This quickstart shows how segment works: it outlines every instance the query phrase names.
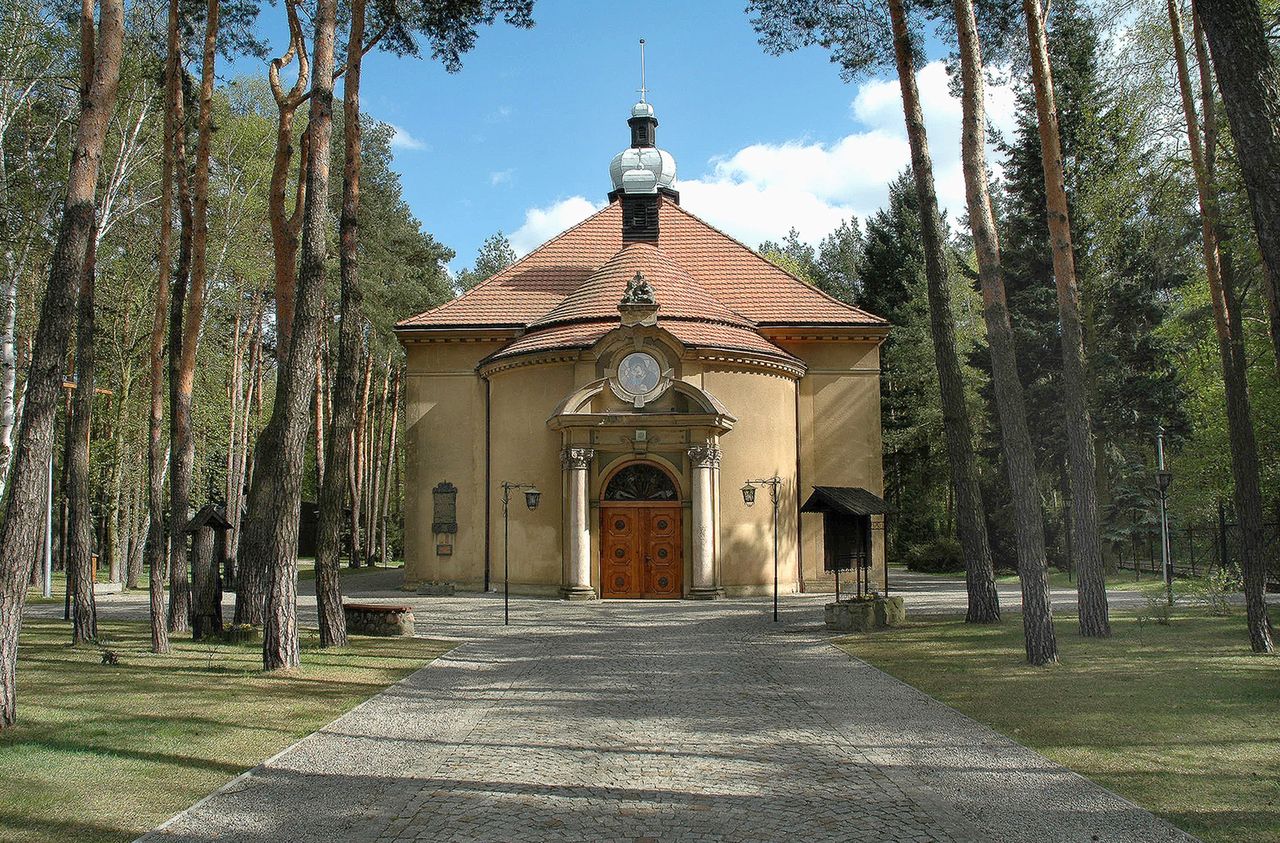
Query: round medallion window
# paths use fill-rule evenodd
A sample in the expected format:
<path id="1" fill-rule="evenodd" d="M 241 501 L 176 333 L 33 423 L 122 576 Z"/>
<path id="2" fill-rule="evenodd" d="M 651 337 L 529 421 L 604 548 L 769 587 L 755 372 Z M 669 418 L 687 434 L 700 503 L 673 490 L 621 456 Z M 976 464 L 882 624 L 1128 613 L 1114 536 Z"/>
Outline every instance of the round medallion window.
<path id="1" fill-rule="evenodd" d="M 658 549 L 658 557 L 664 559 L 668 557 L 668 551 L 664 548 Z"/>
<path id="2" fill-rule="evenodd" d="M 614 526 L 616 530 L 620 531 L 624 529 L 626 525 L 624 520 L 618 519 L 620 520 L 616 520 Z"/>
<path id="3" fill-rule="evenodd" d="M 666 588 L 669 584 L 669 580 L 665 577 L 661 577 L 658 581 L 658 585 L 662 588 Z"/>
<path id="4" fill-rule="evenodd" d="M 624 577 L 618 576 L 620 577 L 615 578 L 614 585 L 615 589 L 621 590 L 625 587 L 626 583 Z"/>
<path id="5" fill-rule="evenodd" d="M 667 520 L 659 520 L 657 525 L 659 529 L 663 530 L 667 529 L 669 525 Z"/>
<path id="6" fill-rule="evenodd" d="M 620 559 L 625 556 L 625 550 L 620 547 L 615 549 L 614 553 L 615 557 Z"/>
<path id="7" fill-rule="evenodd" d="M 659 384 L 661 377 L 661 371 L 657 360 L 650 354 L 643 352 L 632 352 L 624 357 L 618 367 L 617 380 L 620 387 L 630 395 L 641 396 L 653 391 Z"/>

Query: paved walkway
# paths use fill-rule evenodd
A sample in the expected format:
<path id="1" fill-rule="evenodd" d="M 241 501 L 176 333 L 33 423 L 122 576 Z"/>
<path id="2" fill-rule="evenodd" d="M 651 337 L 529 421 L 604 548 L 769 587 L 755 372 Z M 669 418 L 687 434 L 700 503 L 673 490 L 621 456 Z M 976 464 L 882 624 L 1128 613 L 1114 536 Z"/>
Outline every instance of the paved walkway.
<path id="1" fill-rule="evenodd" d="M 416 601 L 419 634 L 458 638 L 461 646 L 191 808 L 143 840 L 472 841 L 1099 841 L 1185 841 L 1191 838 L 1114 795 L 834 648 L 819 624 L 821 599 L 784 598 L 782 623 L 772 624 L 764 601 L 567 603 L 513 598 L 513 626 L 501 627 L 501 597 L 486 595 Z"/>

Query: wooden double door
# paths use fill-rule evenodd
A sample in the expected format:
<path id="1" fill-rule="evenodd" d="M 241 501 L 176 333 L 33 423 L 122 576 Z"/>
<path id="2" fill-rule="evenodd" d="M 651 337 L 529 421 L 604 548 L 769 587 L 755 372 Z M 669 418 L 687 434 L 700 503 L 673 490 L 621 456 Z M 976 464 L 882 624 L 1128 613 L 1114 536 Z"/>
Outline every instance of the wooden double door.
<path id="1" fill-rule="evenodd" d="M 601 595 L 605 598 L 682 598 L 683 557 L 682 550 L 681 508 L 678 504 L 637 503 L 607 503 L 602 506 L 601 577 Z"/>

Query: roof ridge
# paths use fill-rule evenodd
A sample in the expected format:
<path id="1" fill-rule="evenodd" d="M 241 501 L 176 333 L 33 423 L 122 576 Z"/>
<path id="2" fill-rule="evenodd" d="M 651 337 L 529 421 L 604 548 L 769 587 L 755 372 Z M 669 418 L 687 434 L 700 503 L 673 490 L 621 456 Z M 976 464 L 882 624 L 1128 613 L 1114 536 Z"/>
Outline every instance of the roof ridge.
<path id="1" fill-rule="evenodd" d="M 396 326 L 405 325 L 441 309 L 462 301 L 483 288 L 513 272 L 527 260 L 546 247 L 585 225 L 610 209 L 612 202 L 591 214 L 587 217 L 540 244 L 498 272 L 455 297 L 432 308 L 397 322 Z"/>
<path id="2" fill-rule="evenodd" d="M 770 261 L 758 252 L 737 238 L 729 234 L 690 211 L 678 203 L 662 203 L 669 205 L 691 219 L 703 225 L 741 247 L 762 263 L 781 273 L 787 278 L 820 295 L 836 305 L 856 312 L 871 319 L 887 322 L 884 318 L 871 313 L 861 308 L 838 299 L 774 263 Z"/>
<path id="3" fill-rule="evenodd" d="M 736 322 L 719 316 L 682 317 L 690 320 L 745 327 L 755 331 L 757 323 L 726 303 L 698 279 L 671 253 L 661 248 L 660 244 L 640 241 L 623 242 L 621 247 L 598 266 L 581 282 L 549 309 L 528 324 L 529 328 L 572 323 L 579 319 L 592 319 L 597 317 L 567 317 L 551 318 L 554 314 L 604 273 L 616 270 L 631 250 L 641 260 L 657 260 L 679 273 L 681 285 L 693 291 L 700 297 L 731 315 Z M 662 318 L 672 319 L 681 317 L 670 315 Z M 598 317 L 607 319 L 612 317 Z"/>

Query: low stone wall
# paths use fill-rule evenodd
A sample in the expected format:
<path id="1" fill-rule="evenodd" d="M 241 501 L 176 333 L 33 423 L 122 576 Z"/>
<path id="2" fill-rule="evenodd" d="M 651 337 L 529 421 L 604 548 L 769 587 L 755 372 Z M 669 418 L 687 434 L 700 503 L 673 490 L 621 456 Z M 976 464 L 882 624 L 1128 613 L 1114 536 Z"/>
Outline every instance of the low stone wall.
<path id="1" fill-rule="evenodd" d="M 874 596 L 867 598 L 855 599 L 825 604 L 825 623 L 828 628 L 844 631 L 860 632 L 900 625 L 905 619 L 904 599 L 900 596 Z"/>
<path id="2" fill-rule="evenodd" d="M 347 633 L 352 634 L 395 637 L 399 636 L 410 637 L 414 636 L 414 617 L 412 608 L 406 605 L 344 603 L 343 607 Z"/>

